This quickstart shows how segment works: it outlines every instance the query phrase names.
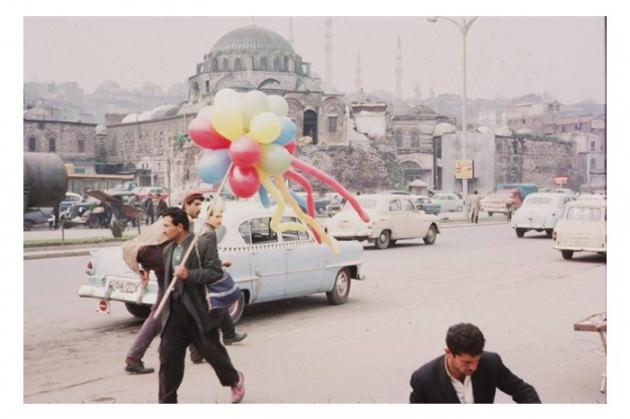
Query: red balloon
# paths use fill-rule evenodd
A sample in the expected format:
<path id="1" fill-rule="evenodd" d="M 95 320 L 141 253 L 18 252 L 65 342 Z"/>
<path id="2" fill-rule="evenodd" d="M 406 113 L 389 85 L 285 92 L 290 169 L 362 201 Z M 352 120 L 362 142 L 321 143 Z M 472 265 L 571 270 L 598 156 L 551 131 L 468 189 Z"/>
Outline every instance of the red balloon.
<path id="1" fill-rule="evenodd" d="M 221 149 L 229 147 L 231 143 L 231 141 L 220 135 L 214 128 L 209 120 L 197 117 L 190 121 L 188 128 L 188 134 L 194 143 L 203 148 L 208 149 Z"/>
<path id="2" fill-rule="evenodd" d="M 288 143 L 283 146 L 289 151 L 289 153 L 293 155 L 297 149 L 298 145 L 296 140 L 294 139 Z"/>
<path id="3" fill-rule="evenodd" d="M 260 187 L 260 183 L 257 171 L 253 168 L 249 167 L 243 167 L 233 166 L 233 168 L 229 175 L 228 180 L 232 191 L 237 197 L 246 198 L 250 197 L 257 193 Z"/>
<path id="4" fill-rule="evenodd" d="M 259 162 L 261 155 L 260 145 L 254 140 L 248 137 L 241 137 L 231 143 L 229 150 L 230 157 L 235 165 L 243 168 L 252 167 Z"/>

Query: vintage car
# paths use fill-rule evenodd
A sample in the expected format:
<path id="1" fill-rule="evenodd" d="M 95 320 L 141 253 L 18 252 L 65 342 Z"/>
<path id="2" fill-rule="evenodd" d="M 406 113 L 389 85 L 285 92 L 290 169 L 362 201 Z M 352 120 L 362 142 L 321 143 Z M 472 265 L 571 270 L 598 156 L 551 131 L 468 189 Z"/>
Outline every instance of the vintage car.
<path id="1" fill-rule="evenodd" d="M 591 199 L 579 200 L 579 199 L 566 204 L 563 216 L 556 226 L 553 232 L 553 248 L 560 250 L 564 259 L 572 259 L 574 252 L 583 251 L 605 254 L 607 250 L 607 236 L 606 232 L 607 216 L 607 207 L 605 199 Z"/>
<path id="2" fill-rule="evenodd" d="M 421 210 L 427 214 L 431 214 L 438 215 L 441 210 L 441 205 L 433 203 L 429 197 L 422 195 L 410 195 L 415 206 L 419 210 Z"/>
<path id="3" fill-rule="evenodd" d="M 370 222 L 365 224 L 347 202 L 341 211 L 327 221 L 326 227 L 329 233 L 338 240 L 352 240 L 367 241 L 374 244 L 378 249 L 384 249 L 396 243 L 397 240 L 406 239 L 422 238 L 425 244 L 430 245 L 434 243 L 439 232 L 438 223 L 438 216 L 426 214 L 422 211 L 416 209 L 411 196 L 388 194 L 363 194 L 356 198 L 362 208 L 370 216 Z"/>
<path id="4" fill-rule="evenodd" d="M 561 193 L 548 192 L 544 193 L 530 193 L 522 204 L 512 217 L 512 227 L 515 231 L 517 237 L 522 238 L 526 232 L 533 230 L 539 232 L 545 231 L 548 237 L 551 238 L 555 225 L 562 216 L 565 204 L 574 198 L 570 195 Z"/>
<path id="5" fill-rule="evenodd" d="M 270 221 L 275 208 L 265 209 L 257 202 L 228 202 L 226 206 L 223 221 L 226 233 L 219 243 L 219 254 L 221 259 L 233 263 L 227 270 L 242 290 L 242 298 L 230 308 L 230 314 L 236 322 L 240 319 L 246 305 L 309 295 L 316 293 L 326 293 L 329 304 L 342 304 L 348 299 L 351 286 L 351 279 L 364 280 L 361 270 L 363 248 L 358 242 L 337 243 L 341 255 L 336 255 L 326 246 L 315 241 L 311 232 L 287 231 L 279 235 L 270 228 Z M 109 301 L 122 301 L 130 313 L 138 317 L 147 317 L 156 299 L 158 286 L 153 273 L 147 289 L 140 289 L 138 275 L 132 272 L 123 261 L 120 248 L 104 248 L 93 252 L 87 272 L 86 283 L 78 289 L 79 296 L 98 299 L 106 307 Z M 284 221 L 301 222 L 288 209 L 284 215 Z"/>
<path id="6" fill-rule="evenodd" d="M 437 192 L 431 197 L 432 203 L 440 205 L 441 212 L 461 212 L 463 209 L 463 201 L 457 194 L 453 193 Z"/>
<path id="7" fill-rule="evenodd" d="M 515 188 L 513 189 L 504 189 L 498 190 L 489 194 L 481 200 L 481 210 L 487 212 L 490 217 L 496 213 L 501 213 L 510 216 L 513 212 L 519 208 L 522 203 L 521 193 Z"/>

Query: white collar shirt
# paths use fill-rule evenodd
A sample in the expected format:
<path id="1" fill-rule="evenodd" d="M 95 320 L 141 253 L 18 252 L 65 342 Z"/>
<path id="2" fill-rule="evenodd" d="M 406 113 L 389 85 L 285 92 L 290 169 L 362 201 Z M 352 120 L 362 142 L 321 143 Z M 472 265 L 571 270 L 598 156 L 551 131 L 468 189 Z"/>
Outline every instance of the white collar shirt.
<path id="1" fill-rule="evenodd" d="M 473 389 L 471 376 L 466 375 L 463 383 L 459 380 L 451 375 L 448 369 L 447 365 L 446 356 L 444 365 L 446 372 L 450 379 L 460 403 L 465 404 L 470 404 L 474 403 Z"/>

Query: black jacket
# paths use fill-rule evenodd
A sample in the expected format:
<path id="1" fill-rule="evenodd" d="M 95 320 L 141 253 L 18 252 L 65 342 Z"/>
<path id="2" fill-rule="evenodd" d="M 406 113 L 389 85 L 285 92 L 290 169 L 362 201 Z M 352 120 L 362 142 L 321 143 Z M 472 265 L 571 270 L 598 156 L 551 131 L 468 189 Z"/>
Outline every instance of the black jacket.
<path id="1" fill-rule="evenodd" d="M 512 373 L 503 363 L 498 354 L 484 351 L 479 362 L 477 370 L 472 375 L 473 394 L 475 403 L 493 403 L 497 388 L 511 396 L 516 403 L 541 403 L 539 397 L 534 388 Z M 410 403 L 459 403 L 459 400 L 445 368 L 445 354 L 418 368 L 412 375 L 410 384 L 413 390 L 410 394 Z"/>
<path id="2" fill-rule="evenodd" d="M 183 290 L 181 298 L 181 302 L 194 319 L 201 333 L 207 332 L 218 327 L 220 322 L 220 316 L 215 312 L 209 312 L 205 294 L 205 285 L 215 282 L 223 277 L 223 271 L 217 249 L 216 238 L 215 234 L 205 234 L 197 240 L 197 246 L 201 262 L 197 256 L 197 252 L 193 249 L 187 261 L 188 277 L 183 283 Z M 173 267 L 171 262 L 175 243 L 172 242 L 164 248 L 165 288 L 167 288 L 173 278 Z M 170 302 L 164 305 L 162 320 L 162 331 L 170 315 Z M 182 243 L 183 247 L 183 254 L 185 254 L 195 235 L 190 232 Z"/>

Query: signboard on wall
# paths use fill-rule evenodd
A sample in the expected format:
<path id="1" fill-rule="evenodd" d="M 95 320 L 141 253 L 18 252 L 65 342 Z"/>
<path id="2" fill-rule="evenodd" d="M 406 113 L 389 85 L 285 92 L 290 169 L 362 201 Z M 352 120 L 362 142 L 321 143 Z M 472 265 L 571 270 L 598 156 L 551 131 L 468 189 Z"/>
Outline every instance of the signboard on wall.
<path id="1" fill-rule="evenodd" d="M 474 165 L 473 160 L 456 160 L 455 175 L 456 179 L 472 179 L 474 175 Z"/>
<path id="2" fill-rule="evenodd" d="M 568 177 L 554 177 L 554 182 L 555 184 L 560 186 L 565 185 L 568 183 Z"/>

